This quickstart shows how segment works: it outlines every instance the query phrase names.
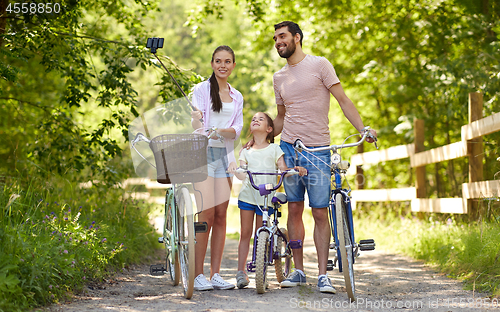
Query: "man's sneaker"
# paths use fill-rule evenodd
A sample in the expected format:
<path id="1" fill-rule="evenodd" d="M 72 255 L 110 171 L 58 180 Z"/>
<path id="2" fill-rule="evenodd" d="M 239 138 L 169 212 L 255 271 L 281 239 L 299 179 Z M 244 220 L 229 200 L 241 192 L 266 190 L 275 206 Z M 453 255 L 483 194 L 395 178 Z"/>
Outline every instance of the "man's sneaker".
<path id="1" fill-rule="evenodd" d="M 214 288 L 211 283 L 209 283 L 205 276 L 203 274 L 199 274 L 194 280 L 194 290 L 200 291 L 209 290 L 213 290 Z"/>
<path id="2" fill-rule="evenodd" d="M 223 280 L 221 276 L 217 273 L 215 273 L 212 277 L 210 282 L 212 285 L 214 289 L 223 290 L 233 289 L 236 286 Z"/>
<path id="3" fill-rule="evenodd" d="M 306 284 L 306 276 L 295 270 L 291 273 L 289 275 L 280 285 L 282 288 L 288 287 L 292 287 L 297 286 L 302 284 Z"/>
<path id="4" fill-rule="evenodd" d="M 237 286 L 240 290 L 241 289 L 249 285 L 249 280 L 248 276 L 245 271 L 238 271 L 236 276 Z"/>
<path id="5" fill-rule="evenodd" d="M 330 280 L 327 275 L 320 275 L 318 279 L 318 283 L 317 285 L 320 291 L 320 292 L 327 293 L 331 293 L 335 294 L 336 292 L 335 288 L 332 285 Z"/>

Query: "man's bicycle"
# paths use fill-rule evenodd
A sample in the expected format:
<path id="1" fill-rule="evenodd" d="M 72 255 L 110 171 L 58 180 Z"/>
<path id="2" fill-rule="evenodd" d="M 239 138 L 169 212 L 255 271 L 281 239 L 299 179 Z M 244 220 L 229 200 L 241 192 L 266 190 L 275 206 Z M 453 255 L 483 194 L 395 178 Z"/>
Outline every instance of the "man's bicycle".
<path id="1" fill-rule="evenodd" d="M 169 273 L 174 285 L 178 285 L 182 281 L 184 296 L 188 299 L 192 297 L 194 288 L 195 268 L 195 232 L 207 232 L 206 224 L 200 224 L 194 221 L 194 215 L 192 201 L 187 186 L 181 183 L 204 181 L 207 177 L 207 157 L 206 150 L 208 142 L 208 137 L 204 135 L 195 133 L 191 134 L 168 134 L 160 135 L 150 140 L 139 132 L 131 143 L 134 150 L 145 160 L 157 170 L 157 179 L 159 183 L 173 185 L 166 190 L 163 235 L 158 241 L 165 244 L 166 256 L 166 265 L 152 265 L 149 272 L 154 275 Z M 142 141 L 147 142 L 153 152 L 155 160 L 155 166 L 137 150 L 135 145 Z"/>
<path id="2" fill-rule="evenodd" d="M 278 220 L 281 215 L 279 208 L 287 202 L 286 194 L 278 192 L 275 193 L 271 200 L 273 207 L 273 213 L 269 216 L 269 198 L 272 193 L 281 187 L 285 175 L 291 175 L 300 173 L 294 169 L 277 173 L 268 173 L 252 172 L 244 168 L 237 168 L 235 173 L 247 173 L 251 185 L 254 189 L 258 190 L 260 195 L 264 197 L 264 204 L 261 209 L 263 214 L 262 219 L 262 226 L 255 232 L 253 247 L 252 260 L 247 263 L 247 272 L 255 272 L 256 289 L 258 294 L 263 294 L 267 286 L 267 267 L 274 265 L 277 279 L 280 283 L 284 280 L 289 273 L 291 268 L 291 246 L 288 240 L 287 230 L 278 226 Z M 254 177 L 259 175 L 270 175 L 279 176 L 278 184 L 264 184 L 256 185 L 254 181 Z"/>
<path id="3" fill-rule="evenodd" d="M 355 239 L 351 203 L 349 194 L 351 190 L 348 184 L 346 188 L 342 188 L 342 181 L 350 165 L 348 161 L 342 159 L 338 151 L 344 148 L 357 146 L 363 143 L 367 137 L 371 137 L 369 127 L 365 127 L 361 138 L 358 142 L 346 144 L 315 148 L 307 148 L 299 138 L 294 144 L 294 148 L 297 153 L 307 152 L 312 158 L 316 158 L 311 152 L 328 150 L 332 150 L 331 161 L 331 186 L 330 202 L 328 210 L 329 214 L 330 227 L 332 232 L 333 241 L 329 247 L 335 251 L 334 260 L 328 260 L 327 270 L 333 270 L 333 267 L 338 263 L 339 272 L 343 273 L 348 296 L 351 301 L 356 301 L 354 271 L 353 266 L 355 258 L 359 256 L 359 251 L 375 250 L 375 243 L 373 239 L 360 240 L 357 244 Z M 351 137 L 350 135 L 346 140 Z"/>

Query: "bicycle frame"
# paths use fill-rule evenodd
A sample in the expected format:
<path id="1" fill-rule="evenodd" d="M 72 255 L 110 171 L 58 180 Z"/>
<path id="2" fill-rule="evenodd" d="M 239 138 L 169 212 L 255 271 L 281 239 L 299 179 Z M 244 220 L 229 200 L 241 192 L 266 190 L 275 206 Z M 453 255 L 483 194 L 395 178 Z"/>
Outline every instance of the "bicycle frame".
<path id="1" fill-rule="evenodd" d="M 185 298 L 190 299 L 193 294 L 194 285 L 195 237 L 196 230 L 195 226 L 193 209 L 190 195 L 187 188 L 181 183 L 173 182 L 171 187 L 166 190 L 165 201 L 165 222 L 163 228 L 163 235 L 159 237 L 158 242 L 165 244 L 166 254 L 166 268 L 160 265 L 150 265 L 150 271 L 152 275 L 164 274 L 169 270 L 174 286 L 178 285 L 181 279 Z M 157 168 L 151 163 L 137 150 L 135 146 L 138 142 L 143 141 L 150 143 L 151 141 L 139 132 L 131 143 L 134 150 L 145 160 L 152 166 Z M 205 229 L 199 229 L 199 233 L 207 230 Z"/>
<path id="2" fill-rule="evenodd" d="M 257 230 L 254 237 L 253 247 L 252 260 L 247 263 L 247 272 L 255 272 L 256 255 L 258 238 L 261 232 L 265 231 L 269 233 L 269 243 L 270 245 L 269 252 L 266 258 L 266 265 L 272 265 L 275 259 L 279 259 L 283 256 L 292 255 L 288 249 L 282 256 L 274 247 L 276 246 L 278 237 L 282 237 L 286 245 L 288 245 L 288 240 L 278 226 L 278 221 L 279 213 L 277 205 L 274 208 L 274 220 L 270 220 L 270 216 L 268 214 L 268 207 L 263 208 L 263 225 L 259 228 Z M 267 226 L 267 223 L 272 223 L 272 226 Z"/>
<path id="3" fill-rule="evenodd" d="M 280 187 L 283 182 L 285 174 L 289 173 L 295 173 L 292 171 L 286 171 L 279 173 L 266 173 L 252 172 L 241 168 L 237 168 L 240 172 L 244 171 L 248 174 L 250 183 L 254 189 L 259 190 L 261 196 L 264 196 L 264 204 L 262 210 L 263 214 L 262 219 L 262 226 L 257 229 L 254 238 L 252 260 L 247 263 L 247 272 L 255 272 L 256 255 L 258 236 L 259 238 L 260 233 L 264 231 L 269 233 L 269 243 L 270 245 L 269 252 L 266 258 L 266 265 L 271 265 L 274 260 L 292 254 L 288 248 L 284 255 L 280 255 L 278 251 L 275 248 L 278 237 L 282 238 L 287 246 L 288 246 L 288 240 L 279 228 L 278 225 L 278 220 L 280 213 L 278 209 L 281 206 L 279 202 L 273 202 L 274 206 L 273 220 L 272 221 L 269 215 L 269 195 Z M 281 177 L 276 186 L 267 184 L 256 185 L 253 179 L 253 175 L 273 175 Z"/>
<path id="4" fill-rule="evenodd" d="M 328 210 L 330 220 L 332 235 L 334 239 L 337 256 L 337 259 L 341 259 L 340 250 L 336 246 L 339 246 L 339 242 L 337 230 L 337 223 L 335 210 L 336 210 L 335 200 L 335 196 L 338 192 L 342 195 L 342 199 L 346 204 L 345 204 L 349 227 L 349 235 L 351 239 L 351 242 L 355 242 L 353 218 L 352 214 L 352 210 L 350 197 L 347 189 L 341 189 L 341 182 L 342 178 L 339 169 L 335 168 L 333 171 L 332 181 L 333 179 L 335 182 L 335 189 L 331 190 L 330 202 Z M 355 256 L 357 253 L 357 246 L 353 246 L 354 250 L 352 260 L 354 264 L 355 261 Z M 339 266 L 339 272 L 343 272 L 342 266 L 342 262 L 338 260 Z"/>
<path id="5" fill-rule="evenodd" d="M 258 190 L 260 195 L 264 197 L 264 204 L 262 210 L 263 214 L 262 219 L 262 226 L 257 229 L 254 238 L 252 257 L 251 261 L 247 262 L 247 272 L 256 272 L 256 287 L 257 293 L 261 294 L 265 292 L 267 275 L 267 267 L 274 263 L 276 276 L 280 283 L 288 273 L 290 268 L 291 248 L 287 236 L 278 226 L 278 219 L 280 215 L 279 208 L 282 204 L 286 203 L 286 195 L 278 193 L 271 200 L 274 207 L 273 220 L 269 217 L 269 196 L 282 185 L 286 173 L 299 174 L 294 169 L 278 173 L 263 173 L 251 172 L 245 169 L 238 168 L 235 173 L 247 173 L 251 185 L 254 189 Z M 257 186 L 254 181 L 253 175 L 276 175 L 280 177 L 277 185 L 269 184 L 261 184 Z M 284 268 L 282 262 L 281 258 L 285 258 Z M 282 246 L 286 247 L 282 254 Z"/>
<path id="6" fill-rule="evenodd" d="M 298 139 L 293 146 L 297 153 L 303 150 L 309 152 L 329 150 L 332 151 L 331 184 L 330 200 L 328 209 L 330 226 L 334 242 L 333 247 L 331 244 L 329 249 L 335 249 L 336 256 L 334 261 L 328 260 L 327 265 L 327 270 L 333 270 L 336 261 L 339 264 L 338 269 L 344 276 L 348 296 L 351 301 L 356 301 L 355 292 L 354 272 L 353 265 L 358 254 L 358 250 L 374 250 L 375 246 L 374 239 L 362 240 L 358 243 L 355 242 L 353 219 L 351 203 L 349 194 L 351 189 L 342 188 L 342 174 L 345 174 L 350 164 L 346 161 L 342 161 L 340 156 L 337 152 L 338 149 L 357 146 L 364 142 L 367 137 L 372 137 L 376 142 L 376 138 L 370 135 L 369 127 L 364 127 L 362 137 L 358 142 L 347 144 L 315 148 L 308 148 Z"/>

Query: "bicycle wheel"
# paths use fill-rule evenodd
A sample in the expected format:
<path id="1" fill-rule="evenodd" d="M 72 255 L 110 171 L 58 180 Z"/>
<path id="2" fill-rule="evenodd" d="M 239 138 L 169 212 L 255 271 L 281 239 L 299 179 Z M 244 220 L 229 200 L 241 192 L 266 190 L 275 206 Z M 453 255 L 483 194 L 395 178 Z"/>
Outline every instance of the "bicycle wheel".
<path id="1" fill-rule="evenodd" d="M 257 293 L 262 295 L 265 291 L 266 286 L 267 260 L 269 252 L 269 233 L 263 230 L 259 235 L 257 239 L 256 262 L 255 280 L 256 284 Z"/>
<path id="2" fill-rule="evenodd" d="M 182 280 L 185 298 L 190 299 L 193 295 L 195 272 L 195 236 L 192 201 L 187 188 L 183 187 L 179 190 L 178 203 L 178 208 L 181 216 L 179 220 L 179 254 Z"/>
<path id="3" fill-rule="evenodd" d="M 173 204 L 172 197 L 170 189 L 166 195 L 164 223 L 163 235 L 164 239 L 166 254 L 166 268 L 169 273 L 174 286 L 176 286 L 179 284 L 180 274 L 180 267 L 179 262 L 178 249 L 175 240 L 176 232 L 175 234 L 174 226 L 179 218 L 178 211 L 173 210 Z"/>
<path id="4" fill-rule="evenodd" d="M 339 193 L 335 195 L 336 220 L 339 245 L 341 256 L 342 268 L 347 291 L 348 296 L 351 302 L 355 302 L 355 288 L 353 264 L 353 245 L 351 241 L 351 237 L 349 234 L 349 226 L 344 199 L 342 195 Z"/>
<path id="5" fill-rule="evenodd" d="M 279 257 L 287 252 L 287 245 L 283 237 L 279 236 L 278 235 L 276 247 L 275 251 L 276 250 L 278 254 L 278 258 L 275 258 L 274 261 L 275 271 L 278 282 L 280 283 L 287 277 L 290 272 L 291 266 L 291 255 L 289 254 L 284 257 Z M 288 234 L 286 229 L 282 228 L 280 229 L 287 242 L 288 238 Z"/>

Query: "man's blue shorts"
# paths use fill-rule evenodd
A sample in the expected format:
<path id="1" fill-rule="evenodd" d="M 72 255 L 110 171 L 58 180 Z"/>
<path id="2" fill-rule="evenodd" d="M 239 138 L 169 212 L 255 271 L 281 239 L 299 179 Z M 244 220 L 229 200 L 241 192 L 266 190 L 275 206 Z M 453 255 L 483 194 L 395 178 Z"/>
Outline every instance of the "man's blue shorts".
<path id="1" fill-rule="evenodd" d="M 305 190 L 307 190 L 310 208 L 323 208 L 328 207 L 330 198 L 331 178 L 330 163 L 331 165 L 331 152 L 328 150 L 325 151 L 313 152 L 314 156 L 309 152 L 302 151 L 302 153 L 298 153 L 298 158 L 297 160 L 293 144 L 281 141 L 280 146 L 283 151 L 286 164 L 290 169 L 296 166 L 302 166 L 308 170 L 308 175 L 301 177 L 297 175 L 286 177 L 284 181 L 284 186 L 288 202 L 297 202 L 304 201 Z"/>
<path id="2" fill-rule="evenodd" d="M 262 211 L 259 207 L 259 206 L 251 204 L 238 200 L 238 205 L 239 209 L 243 210 L 254 211 L 257 215 L 261 216 L 263 215 Z M 268 215 L 272 215 L 274 213 L 274 209 L 271 207 L 269 207 L 268 214 Z"/>

